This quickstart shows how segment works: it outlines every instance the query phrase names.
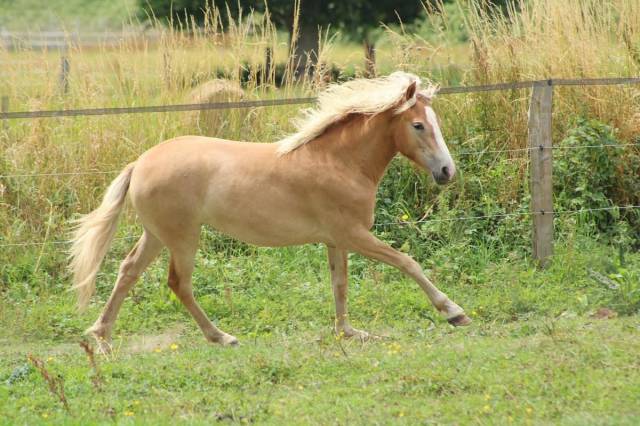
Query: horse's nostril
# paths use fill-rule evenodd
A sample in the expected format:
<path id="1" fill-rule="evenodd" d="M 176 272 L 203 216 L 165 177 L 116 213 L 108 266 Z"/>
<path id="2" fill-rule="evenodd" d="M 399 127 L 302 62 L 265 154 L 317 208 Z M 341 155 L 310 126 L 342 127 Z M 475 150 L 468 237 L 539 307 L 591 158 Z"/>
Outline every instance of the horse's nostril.
<path id="1" fill-rule="evenodd" d="M 448 167 L 444 166 L 443 168 L 442 166 L 442 174 L 447 178 L 451 177 L 450 176 L 449 170 Z"/>

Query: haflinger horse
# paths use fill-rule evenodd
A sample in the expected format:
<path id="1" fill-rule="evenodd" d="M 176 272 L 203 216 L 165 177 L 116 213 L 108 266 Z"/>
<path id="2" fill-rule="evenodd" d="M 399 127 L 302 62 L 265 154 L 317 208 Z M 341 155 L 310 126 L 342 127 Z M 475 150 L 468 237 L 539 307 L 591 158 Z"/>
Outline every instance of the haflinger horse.
<path id="1" fill-rule="evenodd" d="M 165 246 L 170 252 L 168 285 L 194 318 L 207 340 L 225 345 L 237 344 L 237 338 L 215 327 L 195 300 L 192 289 L 192 276 L 201 226 L 207 224 L 222 233 L 250 244 L 273 247 L 318 243 L 327 245 L 336 314 L 335 332 L 345 337 L 369 338 L 368 334 L 352 327 L 348 321 L 347 298 L 347 274 L 348 252 L 355 252 L 395 267 L 417 282 L 437 310 L 454 326 L 463 326 L 471 322 L 462 309 L 431 283 L 415 260 L 383 243 L 371 233 L 377 188 L 389 163 L 398 152 L 432 174 L 437 184 L 445 184 L 453 178 L 456 168 L 445 143 L 431 101 L 437 89 L 432 85 L 422 88 L 419 77 L 403 72 L 396 72 L 388 76 L 374 79 L 356 79 L 340 85 L 333 85 L 320 94 L 315 108 L 308 109 L 296 123 L 297 132 L 276 143 L 248 143 L 197 136 L 184 136 L 169 140 L 147 151 L 124 169 L 108 188 L 101 205 L 78 221 L 71 250 L 71 266 L 80 309 L 86 307 L 94 291 L 97 272 L 114 235 L 127 193 L 144 229 L 141 237 L 121 264 L 115 285 L 103 312 L 87 333 L 107 345 L 116 317 L 126 295 L 141 274 Z"/>

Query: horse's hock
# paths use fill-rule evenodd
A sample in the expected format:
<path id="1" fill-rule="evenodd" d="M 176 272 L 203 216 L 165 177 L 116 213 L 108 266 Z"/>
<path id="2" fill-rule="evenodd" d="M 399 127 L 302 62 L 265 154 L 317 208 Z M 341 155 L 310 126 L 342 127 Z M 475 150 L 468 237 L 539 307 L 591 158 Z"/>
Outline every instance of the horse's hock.
<path id="1" fill-rule="evenodd" d="M 224 79 L 214 79 L 201 84 L 191 91 L 188 96 L 187 103 L 202 103 L 237 102 L 244 99 L 244 92 L 237 82 Z M 230 118 L 235 110 L 231 109 L 212 109 L 208 110 L 194 111 L 191 115 L 191 121 L 196 126 L 205 134 L 213 136 L 220 134 L 221 129 L 229 125 Z"/>

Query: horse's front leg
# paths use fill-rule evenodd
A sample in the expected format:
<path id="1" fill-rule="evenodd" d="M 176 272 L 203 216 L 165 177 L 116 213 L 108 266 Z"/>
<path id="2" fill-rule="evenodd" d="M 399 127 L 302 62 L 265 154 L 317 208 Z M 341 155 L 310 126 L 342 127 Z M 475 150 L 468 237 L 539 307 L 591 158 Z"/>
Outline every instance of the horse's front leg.
<path id="1" fill-rule="evenodd" d="M 335 325 L 334 329 L 337 336 L 349 337 L 356 337 L 362 340 L 367 340 L 370 336 L 367 332 L 355 329 L 350 324 L 348 318 L 347 300 L 348 286 L 348 254 L 346 250 L 338 249 L 328 245 L 328 256 L 333 292 L 335 300 L 335 308 L 336 312 Z"/>
<path id="2" fill-rule="evenodd" d="M 353 248 L 356 251 L 367 257 L 381 261 L 397 268 L 401 271 L 415 280 L 423 290 L 434 306 L 447 320 L 451 324 L 457 326 L 463 326 L 471 323 L 471 319 L 466 316 L 462 308 L 448 298 L 447 296 L 431 283 L 429 279 L 425 276 L 421 267 L 416 261 L 409 256 L 392 248 L 378 239 L 368 232 L 363 231 L 354 236 L 349 243 Z"/>

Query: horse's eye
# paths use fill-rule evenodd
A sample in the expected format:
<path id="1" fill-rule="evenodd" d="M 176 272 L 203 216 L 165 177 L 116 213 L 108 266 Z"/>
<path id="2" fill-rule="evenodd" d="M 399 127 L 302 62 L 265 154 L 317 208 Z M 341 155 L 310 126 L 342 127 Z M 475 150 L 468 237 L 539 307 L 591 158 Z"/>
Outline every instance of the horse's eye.
<path id="1" fill-rule="evenodd" d="M 416 122 L 411 125 L 417 130 L 424 130 L 424 126 L 423 124 L 419 122 Z"/>

